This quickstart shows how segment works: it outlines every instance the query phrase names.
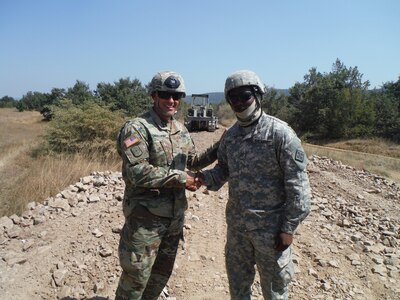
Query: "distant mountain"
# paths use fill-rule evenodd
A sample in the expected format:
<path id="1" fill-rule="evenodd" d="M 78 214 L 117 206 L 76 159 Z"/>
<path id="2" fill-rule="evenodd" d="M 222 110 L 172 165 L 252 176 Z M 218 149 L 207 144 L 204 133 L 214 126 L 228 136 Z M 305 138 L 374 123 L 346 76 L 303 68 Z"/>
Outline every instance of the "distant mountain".
<path id="1" fill-rule="evenodd" d="M 222 92 L 214 92 L 210 93 L 204 93 L 209 95 L 209 100 L 210 104 L 218 104 L 224 101 L 225 101 L 224 93 Z M 278 92 L 283 94 L 286 96 L 290 95 L 289 94 L 289 90 L 287 89 L 276 89 Z M 192 102 L 192 99 L 191 94 L 188 94 L 185 99 L 185 102 L 190 103 Z"/>
<path id="2" fill-rule="evenodd" d="M 284 94 L 285 96 L 289 96 L 289 89 L 276 89 L 278 92 Z"/>
<path id="3" fill-rule="evenodd" d="M 218 104 L 226 100 L 224 98 L 224 93 L 222 92 L 212 92 L 210 93 L 203 93 L 209 95 L 209 103 L 212 104 Z M 185 102 L 190 103 L 192 102 L 192 99 L 191 94 L 187 94 L 189 95 L 186 95 Z"/>

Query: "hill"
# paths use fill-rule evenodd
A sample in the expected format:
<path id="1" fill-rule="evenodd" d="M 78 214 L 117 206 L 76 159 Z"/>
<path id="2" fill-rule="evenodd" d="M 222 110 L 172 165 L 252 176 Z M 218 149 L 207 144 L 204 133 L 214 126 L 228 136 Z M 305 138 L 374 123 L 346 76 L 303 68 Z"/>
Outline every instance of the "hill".
<path id="1" fill-rule="evenodd" d="M 290 288 L 291 299 L 301 300 L 316 299 L 367 299 L 399 299 L 400 223 L 400 186 L 383 177 L 332 160 L 326 157 L 312 156 L 308 168 L 312 192 L 312 211 L 296 233 L 294 245 L 295 278 Z M 120 272 L 117 250 L 119 235 L 123 222 L 121 203 L 124 186 L 120 172 L 95 172 L 50 198 L 45 200 L 43 204 L 31 203 L 27 211 L 21 216 L 0 217 L 0 298 L 5 300 L 58 299 L 113 299 Z M 224 265 L 224 248 L 226 227 L 224 217 L 228 188 L 226 183 L 219 192 L 210 192 L 203 188 L 195 192 L 188 192 L 189 208 L 186 214 L 185 241 L 179 251 L 173 275 L 160 299 L 195 300 L 219 300 L 229 299 L 228 283 Z M 213 133 L 196 132 L 192 135 L 198 149 L 203 150 L 213 141 L 218 140 L 224 130 L 220 129 Z M 258 275 L 253 288 L 253 299 L 262 299 Z"/>
<path id="2" fill-rule="evenodd" d="M 226 100 L 223 92 L 212 92 L 210 93 L 204 93 L 209 95 L 209 98 L 210 104 L 218 104 Z M 278 93 L 282 93 L 287 96 L 289 95 L 289 90 L 287 89 L 277 89 Z M 191 103 L 192 99 L 191 94 L 188 94 L 185 99 L 185 102 L 190 103 Z"/>
<path id="3" fill-rule="evenodd" d="M 212 104 L 218 104 L 223 101 L 225 101 L 224 97 L 224 93 L 222 92 L 212 92 L 210 93 L 203 93 L 209 95 L 209 103 Z M 189 103 L 189 105 L 192 101 L 192 99 L 191 94 L 188 94 L 185 98 L 185 102 Z"/>

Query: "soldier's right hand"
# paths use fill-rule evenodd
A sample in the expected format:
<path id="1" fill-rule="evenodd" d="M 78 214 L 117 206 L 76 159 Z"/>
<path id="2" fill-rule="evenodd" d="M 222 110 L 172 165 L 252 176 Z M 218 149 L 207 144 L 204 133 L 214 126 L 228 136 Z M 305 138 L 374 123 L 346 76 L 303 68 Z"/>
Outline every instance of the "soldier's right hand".
<path id="1" fill-rule="evenodd" d="M 186 182 L 185 184 L 185 188 L 191 191 L 196 191 L 201 185 L 198 180 L 195 173 L 188 171 L 190 172 L 187 172 Z"/>

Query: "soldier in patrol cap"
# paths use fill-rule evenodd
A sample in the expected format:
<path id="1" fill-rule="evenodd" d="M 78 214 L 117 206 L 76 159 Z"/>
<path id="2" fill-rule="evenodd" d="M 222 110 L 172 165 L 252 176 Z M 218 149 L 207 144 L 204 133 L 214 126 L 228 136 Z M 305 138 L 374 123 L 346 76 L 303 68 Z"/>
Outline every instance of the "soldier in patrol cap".
<path id="1" fill-rule="evenodd" d="M 213 169 L 200 172 L 197 176 L 199 181 L 207 186 L 209 190 L 218 190 L 225 182 L 229 180 L 229 197 L 226 208 L 227 238 L 225 249 L 226 265 L 230 289 L 231 299 L 251 299 L 251 288 L 255 275 L 255 264 L 259 272 L 264 299 L 288 299 L 288 285 L 294 273 L 290 247 L 296 229 L 302 220 L 310 213 L 310 191 L 308 177 L 306 171 L 307 159 L 300 141 L 293 130 L 284 122 L 263 112 L 261 106 L 262 96 L 265 92 L 265 86 L 254 72 L 246 70 L 234 72 L 225 80 L 225 97 L 235 114 L 237 121 L 225 134 L 221 140 L 218 152 L 218 163 Z"/>
<path id="2" fill-rule="evenodd" d="M 196 171 L 214 162 L 217 156 L 218 143 L 214 144 L 201 155 L 197 155 L 193 142 L 186 128 L 174 118 L 181 100 L 185 95 L 185 86 L 183 78 L 175 72 L 167 71 L 157 73 L 153 78 L 149 86 L 149 92 L 153 100 L 153 107 L 141 116 L 128 121 L 121 129 L 117 141 L 117 148 L 123 162 L 122 173 L 126 185 L 123 202 L 123 211 L 125 218 L 125 223 L 121 232 L 119 247 L 119 255 L 122 272 L 116 294 L 116 299 L 157 299 L 167 283 L 173 268 L 178 246 L 183 233 L 184 213 L 187 208 L 187 200 L 185 194 L 185 188 L 192 190 L 196 189 L 194 173 L 185 170 L 186 168 Z"/>

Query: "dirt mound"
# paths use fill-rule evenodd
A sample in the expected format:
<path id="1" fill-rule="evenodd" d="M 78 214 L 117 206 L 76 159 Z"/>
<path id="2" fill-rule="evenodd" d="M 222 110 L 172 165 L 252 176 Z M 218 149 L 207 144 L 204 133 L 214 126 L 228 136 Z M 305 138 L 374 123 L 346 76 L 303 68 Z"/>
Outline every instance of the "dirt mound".
<path id="1" fill-rule="evenodd" d="M 322 157 L 310 157 L 309 172 L 312 189 L 312 211 L 296 234 L 294 247 L 296 271 L 295 279 L 290 289 L 292 299 L 400 299 L 399 277 L 400 265 L 400 231 L 400 186 L 384 178 Z M 123 223 L 121 204 L 124 187 L 120 173 L 98 172 L 88 176 L 41 204 L 31 203 L 27 211 L 21 216 L 0 217 L 0 299 L 113 299 L 120 272 L 117 251 L 120 230 Z M 224 210 L 227 199 L 227 183 L 219 192 L 209 192 L 203 188 L 195 192 L 188 192 L 189 208 L 186 215 L 185 240 L 179 251 L 174 272 L 162 298 L 177 299 L 229 299 L 227 277 L 224 266 L 225 222 Z M 202 150 L 223 133 L 221 129 L 213 133 L 199 132 L 192 135 L 198 149 Z M 253 287 L 253 299 L 262 299 L 258 276 Z"/>

